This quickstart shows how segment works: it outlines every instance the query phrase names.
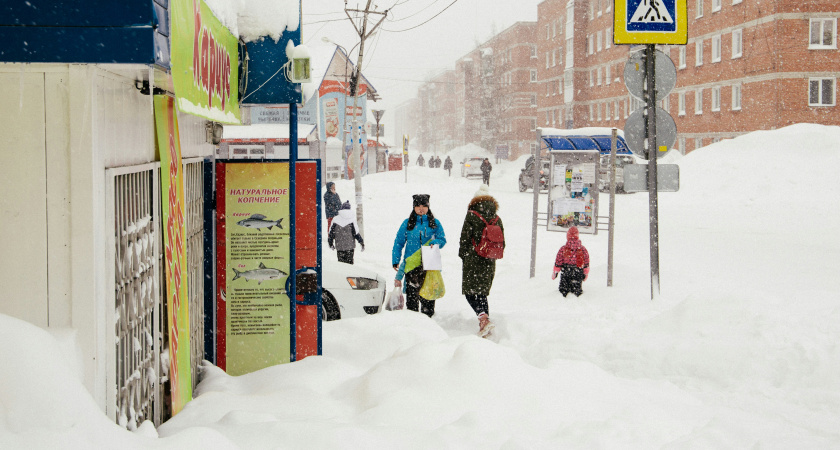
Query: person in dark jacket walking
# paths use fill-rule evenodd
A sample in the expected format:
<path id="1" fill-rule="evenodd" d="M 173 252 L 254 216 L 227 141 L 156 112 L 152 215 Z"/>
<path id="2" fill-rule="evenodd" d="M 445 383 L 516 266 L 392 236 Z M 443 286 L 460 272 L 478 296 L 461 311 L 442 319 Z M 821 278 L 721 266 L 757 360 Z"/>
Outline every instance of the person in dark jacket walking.
<path id="1" fill-rule="evenodd" d="M 566 245 L 562 246 L 558 252 L 556 257 L 552 279 L 556 279 L 558 273 L 561 273 L 561 279 L 559 285 L 559 290 L 565 298 L 570 291 L 579 297 L 582 293 L 582 283 L 588 277 L 589 269 L 589 257 L 588 252 L 579 239 L 579 231 L 577 227 L 573 226 L 567 230 L 567 241 Z"/>
<path id="2" fill-rule="evenodd" d="M 420 311 L 430 317 L 434 314 L 435 300 L 427 300 L 420 296 L 419 292 L 425 279 L 426 272 L 423 268 L 421 258 L 421 246 L 438 244 L 441 249 L 446 245 L 446 237 L 440 221 L 436 219 L 429 208 L 429 194 L 424 194 L 413 195 L 413 209 L 408 219 L 404 220 L 397 233 L 392 250 L 392 266 L 397 272 L 394 283 L 395 287 L 403 286 L 402 281 L 405 277 L 405 284 L 403 290 L 406 295 L 406 308 L 415 311 Z"/>
<path id="3" fill-rule="evenodd" d="M 424 167 L 425 162 L 424 158 L 422 154 L 421 153 L 418 157 L 417 161 L 417 165 L 422 167 L 423 165 Z"/>
<path id="4" fill-rule="evenodd" d="M 332 222 L 328 236 L 328 244 L 331 249 L 337 251 L 338 261 L 350 264 L 354 264 L 354 255 L 357 240 L 361 246 L 361 251 L 364 252 L 365 247 L 363 239 L 359 233 L 355 215 L 351 209 L 349 201 L 345 201 L 341 206 L 338 214 Z"/>
<path id="5" fill-rule="evenodd" d="M 486 185 L 482 185 L 468 205 L 467 213 L 462 227 L 459 244 L 459 256 L 462 260 L 463 267 L 462 276 L 462 292 L 478 317 L 479 325 L 479 337 L 490 337 L 495 325 L 489 320 L 489 309 L 488 296 L 494 280 L 496 264 L 495 260 L 482 257 L 476 253 L 474 245 L 480 241 L 485 227 L 485 221 L 490 222 L 497 218 L 498 202 L 489 194 L 489 190 Z M 500 218 L 495 223 L 504 231 L 504 226 Z M 484 220 L 480 219 L 476 214 L 480 215 Z"/>
<path id="6" fill-rule="evenodd" d="M 333 218 L 338 215 L 342 203 L 340 197 L 336 192 L 335 183 L 331 182 L 326 183 L 327 191 L 323 196 L 325 212 L 327 217 L 328 224 L 327 228 L 330 229 Z"/>
<path id="7" fill-rule="evenodd" d="M 492 170 L 492 166 L 488 158 L 485 158 L 480 167 L 482 174 L 484 184 L 489 186 L 490 173 Z"/>
<path id="8" fill-rule="evenodd" d="M 445 159 L 443 168 L 448 171 L 448 174 L 451 178 L 451 170 L 453 166 L 452 160 L 451 160 L 450 156 L 447 156 L 446 161 Z"/>

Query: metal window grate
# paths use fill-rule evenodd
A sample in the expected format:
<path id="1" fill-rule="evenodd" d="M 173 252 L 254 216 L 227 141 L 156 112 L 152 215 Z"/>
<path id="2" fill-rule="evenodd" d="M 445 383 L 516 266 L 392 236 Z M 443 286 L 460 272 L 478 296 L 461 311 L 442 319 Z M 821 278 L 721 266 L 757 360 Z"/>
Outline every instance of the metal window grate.
<path id="1" fill-rule="evenodd" d="M 187 245 L 188 286 L 189 308 L 192 387 L 194 390 L 199 380 L 199 369 L 204 357 L 204 257 L 203 242 L 204 230 L 203 161 L 189 163 L 184 165 L 185 206 Z"/>
<path id="2" fill-rule="evenodd" d="M 132 430 L 145 420 L 153 421 L 156 425 L 160 423 L 160 404 L 161 394 L 159 390 L 160 316 L 161 307 L 159 257 L 159 218 L 155 196 L 159 195 L 155 176 L 157 171 L 147 167 L 138 171 L 114 176 L 115 262 L 115 300 L 114 319 L 115 333 L 116 419 L 119 425 Z"/>

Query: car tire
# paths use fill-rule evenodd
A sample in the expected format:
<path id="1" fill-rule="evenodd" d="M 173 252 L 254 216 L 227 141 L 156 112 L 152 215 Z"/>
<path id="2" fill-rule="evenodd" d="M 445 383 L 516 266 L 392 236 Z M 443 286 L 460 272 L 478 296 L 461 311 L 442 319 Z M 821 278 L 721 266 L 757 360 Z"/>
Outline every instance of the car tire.
<path id="1" fill-rule="evenodd" d="M 525 185 L 521 176 L 520 175 L 519 182 L 519 192 L 524 192 L 527 190 L 527 186 Z"/>
<path id="2" fill-rule="evenodd" d="M 340 310 L 336 300 L 329 291 L 323 290 L 322 293 L 322 304 L 323 320 L 328 321 L 339 320 L 341 317 Z"/>

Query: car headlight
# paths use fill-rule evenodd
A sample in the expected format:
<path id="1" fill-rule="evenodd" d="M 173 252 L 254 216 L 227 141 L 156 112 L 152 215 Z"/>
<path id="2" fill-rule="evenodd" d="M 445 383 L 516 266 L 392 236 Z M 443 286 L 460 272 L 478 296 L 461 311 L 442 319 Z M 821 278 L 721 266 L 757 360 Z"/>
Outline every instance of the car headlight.
<path id="1" fill-rule="evenodd" d="M 378 280 L 368 278 L 360 277 L 348 277 L 346 278 L 352 289 L 357 290 L 368 290 L 377 289 L 379 284 Z"/>

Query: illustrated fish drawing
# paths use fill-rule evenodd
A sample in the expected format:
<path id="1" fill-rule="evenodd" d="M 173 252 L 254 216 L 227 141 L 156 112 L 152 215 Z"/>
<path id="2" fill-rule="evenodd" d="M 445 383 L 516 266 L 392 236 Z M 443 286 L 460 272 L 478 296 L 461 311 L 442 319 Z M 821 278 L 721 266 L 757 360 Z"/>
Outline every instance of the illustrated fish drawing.
<path id="1" fill-rule="evenodd" d="M 257 229 L 264 228 L 272 229 L 272 227 L 276 226 L 280 229 L 283 229 L 281 222 L 283 219 L 281 218 L 277 220 L 271 220 L 267 219 L 265 215 L 259 214 L 252 214 L 249 218 L 238 221 L 237 224 L 244 227 Z"/>
<path id="2" fill-rule="evenodd" d="M 263 263 L 259 263 L 259 268 L 245 271 L 241 271 L 241 272 L 234 268 L 232 269 L 235 275 L 232 281 L 240 278 L 245 278 L 246 282 L 250 280 L 256 280 L 260 284 L 264 281 L 274 280 L 278 279 L 282 276 L 287 276 L 288 274 L 278 269 L 270 268 L 266 267 Z"/>

